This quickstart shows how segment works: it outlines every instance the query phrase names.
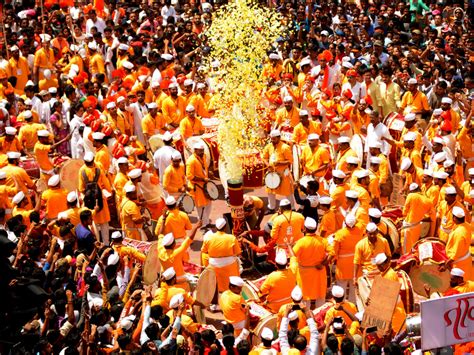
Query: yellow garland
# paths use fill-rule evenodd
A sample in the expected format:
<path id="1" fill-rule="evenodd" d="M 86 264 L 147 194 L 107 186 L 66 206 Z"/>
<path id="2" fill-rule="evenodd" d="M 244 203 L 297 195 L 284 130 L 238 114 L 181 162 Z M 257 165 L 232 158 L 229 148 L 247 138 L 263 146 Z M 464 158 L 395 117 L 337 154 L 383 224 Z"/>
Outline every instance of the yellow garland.
<path id="1" fill-rule="evenodd" d="M 263 132 L 265 118 L 257 112 L 257 108 L 262 99 L 262 91 L 266 85 L 265 80 L 261 76 L 263 63 L 267 55 L 267 51 L 270 47 L 283 32 L 282 20 L 279 14 L 272 9 L 259 7 L 253 0 L 236 0 L 218 10 L 214 15 L 211 27 L 206 32 L 211 50 L 210 57 L 214 60 L 218 60 L 221 64 L 221 68 L 215 82 L 221 82 L 220 88 L 216 93 L 220 108 L 217 115 L 220 120 L 218 139 L 221 161 L 228 177 L 234 179 L 242 177 L 242 161 L 238 157 L 253 151 L 262 151 L 265 137 Z"/>

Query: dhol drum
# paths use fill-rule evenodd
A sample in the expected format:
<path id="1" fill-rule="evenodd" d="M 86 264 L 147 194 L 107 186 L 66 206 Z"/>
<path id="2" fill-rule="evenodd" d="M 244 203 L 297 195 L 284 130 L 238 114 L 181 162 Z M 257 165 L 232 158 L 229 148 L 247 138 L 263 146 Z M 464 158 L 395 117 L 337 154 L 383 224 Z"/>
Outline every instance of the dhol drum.
<path id="1" fill-rule="evenodd" d="M 217 186 L 214 182 L 210 181 L 209 181 L 204 184 L 204 193 L 208 199 L 213 200 L 217 200 L 219 197 L 219 190 Z"/>
<path id="2" fill-rule="evenodd" d="M 359 311 L 364 311 L 365 309 L 367 300 L 370 294 L 372 285 L 372 281 L 366 276 L 362 276 L 358 278 L 357 284 L 358 286 L 356 290 L 356 304 Z"/>
<path id="3" fill-rule="evenodd" d="M 295 144 L 292 147 L 292 153 L 293 157 L 292 170 L 293 177 L 295 181 L 298 181 L 301 177 L 303 173 L 303 169 L 301 165 L 300 159 L 301 155 L 301 148 L 299 145 Z"/>
<path id="4" fill-rule="evenodd" d="M 268 328 L 272 330 L 274 334 L 274 338 L 276 338 L 277 334 L 277 319 L 278 319 L 277 315 L 271 314 L 261 319 L 253 330 L 252 343 L 253 346 L 256 346 L 261 343 L 261 334 L 264 328 Z"/>
<path id="5" fill-rule="evenodd" d="M 218 131 L 218 127 L 220 122 L 218 118 L 202 118 L 201 120 L 204 127 L 205 134 L 206 133 L 214 133 Z"/>
<path id="6" fill-rule="evenodd" d="M 413 290 L 419 295 L 426 297 L 425 285 L 429 285 L 429 286 L 433 292 L 439 292 L 444 293 L 450 286 L 450 274 L 448 270 L 443 271 L 439 271 L 439 265 L 434 264 L 427 262 L 420 265 L 416 265 L 411 268 L 409 275 L 413 285 Z"/>
<path id="7" fill-rule="evenodd" d="M 392 254 L 398 250 L 400 245 L 400 238 L 398 230 L 391 218 L 381 216 L 381 222 L 386 224 L 387 225 L 388 235 L 390 237 L 391 243 L 389 242 Z"/>
<path id="8" fill-rule="evenodd" d="M 243 297 L 245 301 L 258 300 L 259 300 L 258 291 L 259 293 L 259 288 L 254 284 L 250 281 L 246 280 L 242 288 L 242 297 Z"/>
<path id="9" fill-rule="evenodd" d="M 363 162 L 364 154 L 364 146 L 365 138 L 361 137 L 362 136 L 358 134 L 354 134 L 356 135 L 353 135 L 350 142 L 350 146 L 353 151 L 357 154 L 358 159 L 362 162 Z"/>
<path id="10" fill-rule="evenodd" d="M 218 171 L 219 156 L 219 152 L 217 138 L 217 133 L 209 133 L 201 136 L 194 136 L 187 139 L 186 144 L 186 149 L 184 149 L 184 154 L 186 161 L 193 153 L 193 147 L 195 143 L 203 141 L 204 145 L 204 153 L 206 157 L 206 163 L 209 170 L 214 171 Z"/>
<path id="11" fill-rule="evenodd" d="M 150 285 L 154 283 L 158 278 L 158 274 L 160 273 L 161 267 L 159 260 L 158 253 L 158 242 L 152 242 L 146 254 L 147 255 L 144 263 L 143 270 L 143 280 L 146 285 Z"/>
<path id="12" fill-rule="evenodd" d="M 164 146 L 163 135 L 161 134 L 157 134 L 152 136 L 149 138 L 149 145 L 152 152 L 153 153 L 160 148 Z M 176 130 L 172 132 L 173 142 L 177 150 L 183 153 L 183 143 L 179 130 Z"/>
<path id="13" fill-rule="evenodd" d="M 261 157 L 260 152 L 256 151 L 252 151 L 250 152 L 238 154 L 242 161 L 243 181 L 243 188 L 258 188 L 264 186 L 264 177 L 267 169 L 265 163 Z"/>
<path id="14" fill-rule="evenodd" d="M 214 270 L 210 268 L 207 268 L 203 270 L 198 279 L 195 294 L 195 299 L 199 302 L 206 306 L 210 305 L 216 291 L 217 284 L 216 275 Z"/>
<path id="15" fill-rule="evenodd" d="M 195 205 L 193 198 L 189 195 L 185 193 L 178 198 L 177 203 L 177 204 L 179 208 L 180 209 L 188 214 L 190 214 L 193 212 Z"/>
<path id="16" fill-rule="evenodd" d="M 59 175 L 60 176 L 61 186 L 70 192 L 71 191 L 77 190 L 79 181 L 78 176 L 78 171 L 84 164 L 83 160 L 79 159 L 70 159 L 63 164 L 60 170 Z"/>
<path id="17" fill-rule="evenodd" d="M 281 134 L 281 140 L 287 143 L 292 143 L 293 133 L 294 128 L 290 126 L 286 125 L 285 125 L 280 128 Z"/>
<path id="18" fill-rule="evenodd" d="M 40 171 L 39 166 L 37 162 L 34 158 L 21 157 L 20 159 L 19 166 L 25 170 L 30 178 L 40 179 Z M 75 178 L 77 181 L 77 174 Z"/>
<path id="19" fill-rule="evenodd" d="M 409 313 L 414 311 L 414 296 L 412 283 L 409 276 L 404 270 L 399 270 L 396 272 L 401 286 L 400 289 L 400 296 L 404 306 L 406 312 Z"/>
<path id="20" fill-rule="evenodd" d="M 280 175 L 276 172 L 272 171 L 274 172 L 267 172 L 267 174 L 265 176 L 265 186 L 270 189 L 277 189 L 280 185 L 282 180 Z"/>
<path id="21" fill-rule="evenodd" d="M 384 118 L 383 122 L 388 128 L 391 135 L 395 140 L 399 140 L 401 137 L 401 133 L 404 127 L 404 119 L 403 115 L 394 112 L 389 114 Z M 397 147 L 392 145 L 389 155 L 389 160 L 392 172 L 397 172 L 398 170 Z"/>

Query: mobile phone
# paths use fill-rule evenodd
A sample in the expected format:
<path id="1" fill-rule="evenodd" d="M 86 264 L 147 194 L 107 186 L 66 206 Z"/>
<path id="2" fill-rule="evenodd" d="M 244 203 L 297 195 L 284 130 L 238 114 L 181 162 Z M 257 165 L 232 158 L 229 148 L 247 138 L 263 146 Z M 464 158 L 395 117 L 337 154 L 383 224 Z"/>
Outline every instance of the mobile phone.
<path id="1" fill-rule="evenodd" d="M 301 308 L 299 304 L 295 304 L 292 306 L 292 310 L 301 310 Z"/>

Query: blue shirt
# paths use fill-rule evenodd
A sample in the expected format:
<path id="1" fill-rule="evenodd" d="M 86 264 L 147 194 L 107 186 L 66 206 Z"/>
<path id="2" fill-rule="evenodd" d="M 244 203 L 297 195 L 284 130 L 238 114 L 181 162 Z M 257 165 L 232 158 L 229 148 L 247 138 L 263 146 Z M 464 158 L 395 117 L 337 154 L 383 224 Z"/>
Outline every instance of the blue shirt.
<path id="1" fill-rule="evenodd" d="M 75 228 L 75 232 L 77 239 L 78 250 L 79 249 L 84 249 L 90 254 L 93 250 L 96 239 L 94 235 L 91 230 L 87 227 L 83 226 L 82 224 L 78 224 Z"/>

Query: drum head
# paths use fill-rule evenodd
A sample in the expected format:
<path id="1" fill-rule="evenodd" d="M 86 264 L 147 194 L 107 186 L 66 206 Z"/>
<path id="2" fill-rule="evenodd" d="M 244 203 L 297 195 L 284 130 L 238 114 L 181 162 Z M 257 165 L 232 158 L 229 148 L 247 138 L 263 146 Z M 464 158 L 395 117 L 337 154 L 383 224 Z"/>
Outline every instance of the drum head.
<path id="1" fill-rule="evenodd" d="M 421 226 L 420 239 L 424 238 L 428 236 L 430 230 L 431 222 L 421 222 Z"/>
<path id="2" fill-rule="evenodd" d="M 253 285 L 249 284 L 249 282 L 245 282 L 242 288 L 242 296 L 246 301 L 253 300 L 257 300 L 259 299 L 258 294 Z"/>
<path id="3" fill-rule="evenodd" d="M 265 179 L 265 185 L 270 189 L 275 189 L 279 187 L 281 183 L 281 179 L 278 173 L 274 172 L 270 172 L 266 174 Z"/>
<path id="4" fill-rule="evenodd" d="M 191 214 L 193 211 L 195 206 L 193 198 L 189 195 L 187 194 L 183 194 L 178 200 L 178 204 L 181 209 L 188 214 Z"/>
<path id="5" fill-rule="evenodd" d="M 210 305 L 215 293 L 217 285 L 216 276 L 215 271 L 210 268 L 205 268 L 199 277 L 197 284 L 196 291 L 196 295 L 195 299 L 206 306 Z"/>
<path id="6" fill-rule="evenodd" d="M 150 285 L 154 283 L 157 279 L 161 268 L 158 255 L 158 242 L 154 241 L 151 245 L 146 257 L 143 268 L 143 280 L 145 284 Z"/>
<path id="7" fill-rule="evenodd" d="M 292 148 L 293 161 L 292 166 L 292 171 L 295 181 L 299 180 L 301 176 L 301 170 L 300 161 L 301 149 L 298 145 L 294 144 Z"/>
<path id="8" fill-rule="evenodd" d="M 81 159 L 71 159 L 66 161 L 62 167 L 61 167 L 59 175 L 60 175 L 61 186 L 69 192 L 73 191 L 77 189 L 79 180 L 78 177 L 78 172 L 80 168 L 85 164 Z"/>
<path id="9" fill-rule="evenodd" d="M 39 178 L 41 179 L 36 180 L 36 186 L 38 193 L 41 193 L 47 190 L 48 188 L 47 184 L 44 179 L 43 179 Z"/>
<path id="10" fill-rule="evenodd" d="M 390 218 L 385 217 L 381 216 L 381 221 L 385 223 L 387 226 L 389 235 L 392 241 L 394 248 L 395 249 L 391 251 L 392 253 L 398 249 L 400 240 L 398 229 Z"/>
<path id="11" fill-rule="evenodd" d="M 219 190 L 216 184 L 211 181 L 207 181 L 209 182 L 205 183 L 204 188 L 206 192 L 208 197 L 212 200 L 217 200 L 219 196 Z"/>
<path id="12" fill-rule="evenodd" d="M 277 334 L 277 319 L 278 319 L 277 315 L 271 315 L 261 320 L 257 325 L 253 331 L 253 336 L 252 343 L 255 347 L 256 346 L 261 343 L 261 334 L 264 328 L 268 328 L 272 330 L 274 334 L 274 338 L 276 338 Z"/>
<path id="13" fill-rule="evenodd" d="M 366 302 L 370 294 L 372 285 L 370 280 L 365 276 L 361 276 L 363 277 L 359 277 L 358 282 L 357 280 L 358 288 L 356 291 L 356 304 L 359 311 L 361 311 L 365 310 Z"/>
<path id="14" fill-rule="evenodd" d="M 439 271 L 439 266 L 435 264 L 426 263 L 421 265 L 415 265 L 410 271 L 409 275 L 413 286 L 413 290 L 419 295 L 426 296 L 426 293 L 424 287 L 425 284 L 429 285 L 433 292 L 439 292 L 444 293 L 450 286 L 450 272 L 446 270 L 442 272 Z"/>
<path id="15" fill-rule="evenodd" d="M 158 134 L 154 135 L 149 138 L 149 144 L 150 148 L 153 153 L 160 148 L 164 146 L 164 143 L 161 134 Z"/>

